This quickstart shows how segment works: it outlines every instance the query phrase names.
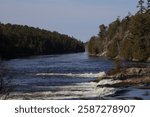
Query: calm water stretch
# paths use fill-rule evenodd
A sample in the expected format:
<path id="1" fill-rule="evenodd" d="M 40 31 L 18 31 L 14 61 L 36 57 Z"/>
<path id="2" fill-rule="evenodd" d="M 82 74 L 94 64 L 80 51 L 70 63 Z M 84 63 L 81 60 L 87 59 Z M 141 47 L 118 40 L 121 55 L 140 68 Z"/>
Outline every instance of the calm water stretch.
<path id="1" fill-rule="evenodd" d="M 31 57 L 23 59 L 15 59 L 7 61 L 4 63 L 7 69 L 8 69 L 7 78 L 9 79 L 8 88 L 9 92 L 7 95 L 3 96 L 5 99 L 100 99 L 108 95 L 114 94 L 115 93 L 117 89 L 111 88 L 98 88 L 96 82 L 94 82 L 95 79 L 105 74 L 104 72 L 109 70 L 113 68 L 115 66 L 114 65 L 113 61 L 103 58 L 90 57 L 85 53 L 79 53 L 77 54 L 54 55 L 39 56 Z M 104 80 L 100 83 L 110 83 L 113 81 L 109 80 Z"/>

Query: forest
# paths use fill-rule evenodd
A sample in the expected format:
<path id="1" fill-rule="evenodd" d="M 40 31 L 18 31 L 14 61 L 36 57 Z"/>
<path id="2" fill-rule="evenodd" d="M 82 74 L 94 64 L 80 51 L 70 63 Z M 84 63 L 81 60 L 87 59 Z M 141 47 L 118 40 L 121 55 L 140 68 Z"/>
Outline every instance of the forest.
<path id="1" fill-rule="evenodd" d="M 61 34 L 55 31 L 53 32 L 42 29 L 32 27 L 26 26 L 28 25 L 22 26 L 24 25 L 9 24 L 11 23 L 6 24 L 0 23 L 0 58 L 3 59 L 9 59 L 13 58 L 29 56 L 34 55 L 40 55 L 55 54 L 72 53 L 83 52 L 85 51 L 84 46 L 84 44 L 80 41 L 74 38 L 64 34 Z"/>
<path id="2" fill-rule="evenodd" d="M 121 19 L 119 17 L 113 22 L 106 26 L 103 24 L 99 26 L 100 31 L 99 32 L 98 36 L 93 36 L 88 43 L 88 49 L 89 55 L 104 56 L 113 59 L 125 60 L 136 61 L 150 61 L 150 0 L 146 0 L 146 4 L 144 0 L 139 0 L 137 8 L 139 9 L 137 13 L 134 15 L 133 16 L 130 12 L 125 18 Z"/>

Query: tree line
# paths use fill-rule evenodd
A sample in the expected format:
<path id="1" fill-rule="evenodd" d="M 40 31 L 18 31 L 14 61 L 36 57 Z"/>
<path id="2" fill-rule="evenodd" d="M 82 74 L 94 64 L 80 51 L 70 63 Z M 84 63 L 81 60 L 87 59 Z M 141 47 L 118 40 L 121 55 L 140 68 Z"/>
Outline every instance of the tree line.
<path id="1" fill-rule="evenodd" d="M 84 50 L 84 44 L 80 41 L 74 38 L 64 34 L 61 34 L 55 31 L 53 32 L 42 29 L 31 27 L 30 27 L 26 25 L 25 26 L 21 25 L 14 25 L 9 23 L 7 24 L 0 23 L 0 58 L 5 59 L 20 57 L 28 56 L 33 55 L 57 54 L 70 53 L 83 52 Z"/>
<path id="2" fill-rule="evenodd" d="M 89 54 L 95 55 L 106 56 L 106 57 L 120 59 L 138 61 L 145 61 L 149 59 L 150 57 L 150 0 L 147 0 L 147 2 L 146 7 L 144 1 L 145 0 L 139 0 L 137 8 L 138 7 L 139 9 L 138 11 L 135 15 L 131 15 L 129 12 L 128 16 L 127 16 L 121 20 L 119 17 L 113 22 L 108 25 L 110 26 L 106 26 L 103 24 L 99 26 L 100 30 L 98 36 L 92 36 L 88 44 L 88 50 Z"/>

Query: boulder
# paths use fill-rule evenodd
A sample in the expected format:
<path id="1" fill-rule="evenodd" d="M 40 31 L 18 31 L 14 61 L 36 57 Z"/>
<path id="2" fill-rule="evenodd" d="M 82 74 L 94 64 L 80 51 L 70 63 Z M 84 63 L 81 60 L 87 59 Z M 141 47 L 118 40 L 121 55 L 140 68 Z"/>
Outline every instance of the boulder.
<path id="1" fill-rule="evenodd" d="M 135 62 L 139 62 L 141 60 L 137 59 L 134 59 L 133 57 L 132 61 Z"/>
<path id="2" fill-rule="evenodd" d="M 126 69 L 126 74 L 129 75 L 133 75 L 131 76 L 137 75 L 138 76 L 145 75 L 149 75 L 150 73 L 150 68 L 130 68 Z"/>
<path id="3" fill-rule="evenodd" d="M 116 79 L 121 80 L 125 80 L 126 79 L 126 75 L 124 73 L 120 73 L 116 75 Z"/>
<path id="4" fill-rule="evenodd" d="M 150 56 L 147 60 L 147 62 L 150 62 Z"/>

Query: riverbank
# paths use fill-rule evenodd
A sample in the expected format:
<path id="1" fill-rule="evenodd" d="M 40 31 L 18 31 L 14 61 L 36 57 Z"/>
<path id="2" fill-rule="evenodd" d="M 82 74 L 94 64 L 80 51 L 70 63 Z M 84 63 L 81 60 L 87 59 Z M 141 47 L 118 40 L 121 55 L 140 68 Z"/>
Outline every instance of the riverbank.
<path id="1" fill-rule="evenodd" d="M 114 88 L 118 89 L 116 93 L 115 94 L 106 96 L 104 99 L 139 99 L 150 99 L 150 90 L 149 92 L 150 86 L 150 67 L 132 67 L 130 68 L 123 68 L 117 72 L 114 70 L 109 71 L 105 77 L 101 78 L 101 79 L 98 84 L 97 87 L 101 88 L 105 87 L 110 88 Z M 107 83 L 100 85 L 101 83 L 104 79 L 111 79 L 113 83 L 109 84 Z"/>

